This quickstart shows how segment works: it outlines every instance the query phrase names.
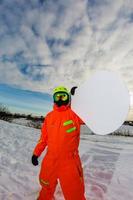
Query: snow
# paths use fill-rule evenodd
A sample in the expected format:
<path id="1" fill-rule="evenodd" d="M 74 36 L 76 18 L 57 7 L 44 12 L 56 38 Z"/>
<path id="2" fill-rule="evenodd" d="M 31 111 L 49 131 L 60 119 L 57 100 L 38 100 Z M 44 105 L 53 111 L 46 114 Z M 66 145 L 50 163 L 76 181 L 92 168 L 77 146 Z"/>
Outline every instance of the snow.
<path id="1" fill-rule="evenodd" d="M 122 125 L 119 129 L 114 132 L 116 135 L 120 135 L 118 134 L 128 136 L 133 136 L 133 126 L 128 125 L 124 126 L 126 125 Z"/>
<path id="2" fill-rule="evenodd" d="M 133 192 L 132 188 L 133 182 L 133 137 L 116 136 L 110 135 L 104 136 L 100 136 L 88 134 L 88 129 L 83 126 L 81 130 L 80 154 L 83 166 L 84 172 L 85 181 L 86 197 L 87 200 L 120 200 L 133 199 Z M 0 121 L 0 200 L 34 200 L 37 198 L 38 192 L 40 188 L 38 180 L 40 165 L 35 167 L 31 163 L 31 158 L 32 152 L 35 146 L 40 134 L 40 130 L 35 129 L 23 126 L 2 121 Z M 58 185 L 57 189 L 55 194 L 56 200 L 64 200 L 60 186 Z M 120 129 L 124 132 L 127 128 L 133 134 L 133 127 L 124 126 Z M 45 151 L 40 159 L 40 163 L 45 153 Z"/>
<path id="3" fill-rule="evenodd" d="M 24 118 L 16 118 L 12 120 L 12 123 L 19 124 L 19 125 L 28 126 L 28 123 L 31 121 Z"/>

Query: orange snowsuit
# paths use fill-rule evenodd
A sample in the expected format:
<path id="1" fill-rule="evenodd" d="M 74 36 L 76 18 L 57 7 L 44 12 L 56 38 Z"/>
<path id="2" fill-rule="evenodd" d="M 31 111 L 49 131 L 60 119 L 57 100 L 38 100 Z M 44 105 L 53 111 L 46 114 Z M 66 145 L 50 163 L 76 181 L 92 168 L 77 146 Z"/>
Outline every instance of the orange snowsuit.
<path id="1" fill-rule="evenodd" d="M 85 200 L 84 193 L 84 185 L 83 172 L 78 152 L 78 149 L 80 137 L 80 125 L 85 123 L 71 110 L 70 106 L 65 106 L 57 107 L 55 104 L 53 111 L 49 112 L 45 118 L 45 122 L 43 124 L 40 139 L 33 152 L 35 156 L 40 156 L 47 145 L 47 152 L 42 162 L 41 167 L 39 178 L 40 183 L 42 187 L 41 192 L 40 190 L 39 200 L 50 200 L 54 199 L 54 192 L 57 184 L 57 180 L 59 180 L 65 199 L 66 200 Z"/>

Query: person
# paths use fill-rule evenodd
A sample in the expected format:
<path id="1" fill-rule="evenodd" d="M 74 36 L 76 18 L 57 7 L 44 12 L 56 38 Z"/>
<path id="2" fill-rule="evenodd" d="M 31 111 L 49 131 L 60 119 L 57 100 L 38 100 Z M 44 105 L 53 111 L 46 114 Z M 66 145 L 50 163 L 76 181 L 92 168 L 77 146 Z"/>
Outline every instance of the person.
<path id="1" fill-rule="evenodd" d="M 38 200 L 54 200 L 54 194 L 58 180 L 59 180 L 65 200 L 86 200 L 84 194 L 85 190 L 84 187 L 84 182 L 83 171 L 80 158 L 79 156 L 78 149 L 80 138 L 80 125 L 85 124 L 71 109 L 71 95 L 67 88 L 63 86 L 59 86 L 54 89 L 53 95 L 54 103 L 53 110 L 46 115 L 45 120 L 42 126 L 40 138 L 33 152 L 32 161 L 32 165 L 38 165 L 38 158 L 47 146 L 47 151 L 45 156 L 42 162 L 39 177 L 39 181 L 41 186 L 41 190 L 39 194 Z"/>

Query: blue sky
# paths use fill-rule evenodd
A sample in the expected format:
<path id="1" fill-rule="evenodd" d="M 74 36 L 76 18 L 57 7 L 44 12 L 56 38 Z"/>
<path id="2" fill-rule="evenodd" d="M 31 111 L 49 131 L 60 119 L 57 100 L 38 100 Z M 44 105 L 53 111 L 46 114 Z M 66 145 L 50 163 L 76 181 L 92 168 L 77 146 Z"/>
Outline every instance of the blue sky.
<path id="1" fill-rule="evenodd" d="M 0 102 L 9 106 L 12 111 L 23 112 L 37 113 L 45 114 L 51 107 L 52 102 L 47 95 L 51 95 L 53 88 L 59 85 L 64 85 L 69 88 L 75 85 L 80 86 L 94 71 L 103 69 L 117 71 L 125 82 L 130 92 L 133 97 L 133 47 L 132 43 L 133 39 L 133 1 L 131 0 L 75 0 L 32 0 L 5 0 L 0 2 Z M 21 94 L 23 97 L 23 104 L 21 98 Z"/>
<path id="2" fill-rule="evenodd" d="M 19 89 L 12 87 L 8 86 L 10 85 L 0 84 L 0 91 L 1 103 L 2 103 L 8 107 L 8 109 L 15 113 L 19 112 L 21 113 L 37 115 L 41 115 L 45 116 L 47 112 L 51 110 L 52 108 L 52 96 L 48 94 L 44 93 L 45 94 L 38 92 L 34 92 L 26 90 Z"/>

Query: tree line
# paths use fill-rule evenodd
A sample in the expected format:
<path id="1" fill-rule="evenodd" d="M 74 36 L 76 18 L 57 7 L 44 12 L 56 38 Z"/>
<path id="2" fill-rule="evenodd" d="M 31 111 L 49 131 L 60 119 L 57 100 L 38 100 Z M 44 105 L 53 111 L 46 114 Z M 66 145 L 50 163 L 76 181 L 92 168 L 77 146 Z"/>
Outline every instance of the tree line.
<path id="1" fill-rule="evenodd" d="M 19 119 L 23 118 L 31 122 L 27 124 L 29 125 L 29 126 L 37 128 L 40 128 L 43 121 L 44 121 L 44 117 L 42 116 L 34 116 L 31 114 L 26 115 L 26 114 L 15 113 L 11 113 L 7 106 L 6 106 L 2 104 L 0 104 L 0 119 L 5 121 L 12 122 L 14 118 L 15 119 Z"/>

